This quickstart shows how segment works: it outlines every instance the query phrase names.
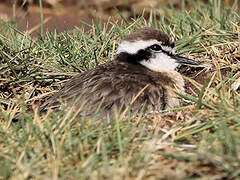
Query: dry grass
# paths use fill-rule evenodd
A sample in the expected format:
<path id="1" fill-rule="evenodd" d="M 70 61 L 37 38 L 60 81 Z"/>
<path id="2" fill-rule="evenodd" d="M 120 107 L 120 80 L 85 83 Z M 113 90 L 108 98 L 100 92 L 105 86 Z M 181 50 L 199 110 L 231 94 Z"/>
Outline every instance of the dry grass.
<path id="1" fill-rule="evenodd" d="M 0 133 L 0 178 L 5 179 L 165 179 L 239 179 L 240 175 L 240 145 L 239 140 L 240 128 L 240 94 L 233 88 L 240 76 L 239 27 L 240 18 L 238 12 L 234 9 L 223 9 L 216 7 L 217 3 L 203 6 L 196 5 L 194 9 L 187 12 L 170 9 L 166 9 L 167 17 L 153 15 L 147 20 L 141 17 L 130 22 L 125 19 L 121 26 L 111 21 L 103 26 L 96 22 L 88 33 L 80 29 L 60 34 L 49 32 L 37 39 L 33 39 L 27 34 L 20 32 L 9 23 L 1 22 L 0 47 L 0 100 L 1 104 Z M 102 63 L 107 59 L 112 59 L 119 40 L 137 27 L 149 26 L 163 30 L 176 40 L 176 47 L 179 53 L 189 56 L 202 64 L 200 68 L 190 68 L 182 66 L 178 69 L 185 76 L 186 82 L 187 94 L 178 94 L 185 102 L 183 106 L 172 109 L 168 112 L 161 115 L 141 115 L 134 119 L 129 116 L 120 120 L 116 118 L 109 124 L 95 122 L 95 117 L 89 118 L 77 118 L 76 113 L 68 109 L 54 113 L 50 112 L 40 118 L 38 105 L 64 82 L 75 74 L 84 71 Z M 22 112 L 17 123 L 13 118 L 18 112 Z"/>

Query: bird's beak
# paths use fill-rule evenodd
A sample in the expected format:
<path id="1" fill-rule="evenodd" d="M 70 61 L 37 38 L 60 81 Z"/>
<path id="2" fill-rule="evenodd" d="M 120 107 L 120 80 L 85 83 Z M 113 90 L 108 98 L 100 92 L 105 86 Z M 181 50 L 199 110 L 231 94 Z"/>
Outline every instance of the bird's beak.
<path id="1" fill-rule="evenodd" d="M 198 63 L 191 59 L 183 57 L 178 55 L 174 55 L 173 58 L 178 62 L 176 63 L 187 65 L 200 65 Z"/>

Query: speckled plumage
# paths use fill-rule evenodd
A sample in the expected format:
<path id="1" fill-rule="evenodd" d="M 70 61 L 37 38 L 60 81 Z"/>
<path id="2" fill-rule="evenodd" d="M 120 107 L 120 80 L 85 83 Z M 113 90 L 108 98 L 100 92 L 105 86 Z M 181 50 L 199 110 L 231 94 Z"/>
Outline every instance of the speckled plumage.
<path id="1" fill-rule="evenodd" d="M 100 116 L 110 119 L 115 111 L 120 109 L 124 110 L 130 103 L 135 96 L 144 88 L 144 90 L 131 106 L 132 112 L 137 113 L 144 107 L 145 112 L 156 112 L 177 106 L 181 103 L 175 94 L 174 90 L 184 91 L 184 82 L 181 75 L 177 72 L 173 70 L 171 71 L 154 71 L 145 67 L 141 64 L 139 62 L 143 60 L 147 60 L 153 56 L 153 52 L 146 48 L 147 49 L 139 49 L 136 54 L 130 54 L 127 52 L 121 52 L 117 54 L 115 59 L 88 71 L 78 74 L 66 83 L 64 84 L 62 88 L 43 104 L 42 108 L 44 110 L 60 104 L 60 102 L 64 102 L 68 103 L 72 101 L 77 100 L 74 104 L 76 110 L 84 102 L 89 109 L 84 114 L 91 115 L 97 111 L 97 104 L 101 104 Z M 131 34 L 123 40 L 125 41 L 134 42 L 134 41 L 143 40 L 145 41 L 155 39 L 165 46 L 172 48 L 173 44 L 169 39 L 167 35 L 160 31 L 147 28 L 143 28 Z"/>

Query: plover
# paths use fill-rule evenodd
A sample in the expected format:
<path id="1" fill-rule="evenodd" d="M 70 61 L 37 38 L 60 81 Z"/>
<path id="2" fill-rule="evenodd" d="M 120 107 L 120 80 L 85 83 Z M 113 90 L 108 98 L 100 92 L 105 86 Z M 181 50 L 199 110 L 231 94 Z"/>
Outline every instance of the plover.
<path id="1" fill-rule="evenodd" d="M 83 102 L 88 110 L 86 110 L 85 114 L 90 115 L 94 114 L 100 105 L 100 110 L 99 114 L 103 117 L 108 117 L 108 119 L 113 115 L 114 111 L 123 110 L 130 105 L 131 112 L 137 113 L 144 108 L 144 112 L 158 112 L 180 105 L 180 100 L 175 93 L 176 90 L 184 92 L 184 81 L 180 73 L 175 70 L 179 64 L 192 65 L 198 65 L 195 61 L 178 55 L 175 53 L 174 44 L 166 34 L 158 30 L 150 28 L 143 28 L 135 31 L 125 38 L 120 44 L 116 53 L 115 59 L 104 64 L 100 65 L 93 69 L 80 73 L 64 84 L 62 88 L 49 99 L 42 106 L 44 110 L 58 106 L 63 102 L 69 103 L 75 101 L 73 104 L 76 110 L 77 110 Z"/>

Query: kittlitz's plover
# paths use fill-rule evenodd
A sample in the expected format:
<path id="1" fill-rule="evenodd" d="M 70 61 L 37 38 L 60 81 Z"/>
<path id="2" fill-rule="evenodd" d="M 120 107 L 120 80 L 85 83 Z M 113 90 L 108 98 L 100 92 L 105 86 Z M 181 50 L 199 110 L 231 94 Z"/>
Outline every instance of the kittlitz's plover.
<path id="1" fill-rule="evenodd" d="M 95 68 L 84 72 L 77 75 L 63 85 L 63 87 L 43 104 L 43 110 L 56 107 L 65 102 L 69 104 L 75 100 L 73 104 L 76 110 L 84 103 L 88 110 L 86 110 L 85 114 L 90 115 L 94 114 L 98 108 L 99 103 L 101 105 L 99 113 L 102 117 L 108 117 L 108 119 L 113 115 L 114 111 L 121 109 L 123 111 L 125 108 L 130 106 L 131 111 L 137 113 L 144 108 L 144 112 L 158 112 L 180 105 L 180 100 L 174 91 L 180 91 L 184 92 L 184 81 L 180 73 L 176 72 L 176 68 L 179 64 L 192 65 L 198 65 L 195 61 L 178 55 L 175 53 L 174 44 L 166 34 L 160 31 L 149 28 L 143 28 L 135 31 L 125 38 L 120 44 L 116 53 L 115 59 L 104 64 L 100 65 Z"/>

